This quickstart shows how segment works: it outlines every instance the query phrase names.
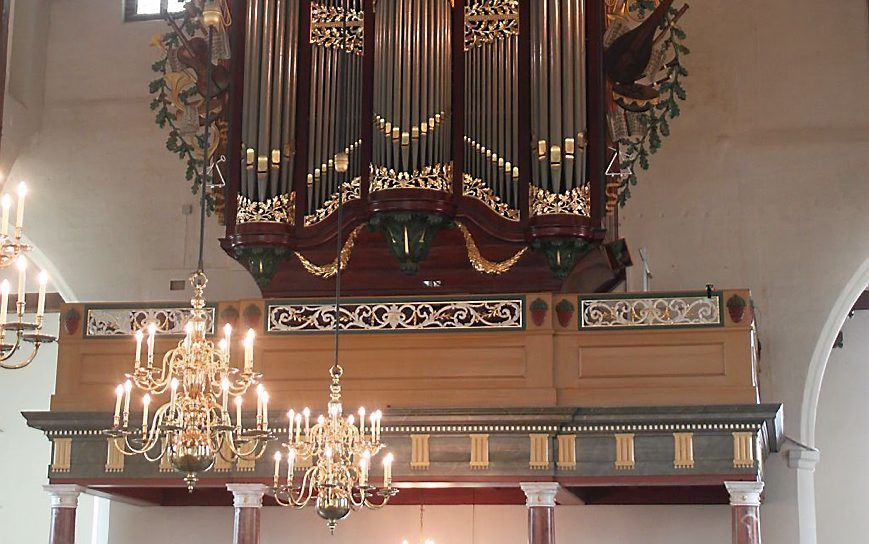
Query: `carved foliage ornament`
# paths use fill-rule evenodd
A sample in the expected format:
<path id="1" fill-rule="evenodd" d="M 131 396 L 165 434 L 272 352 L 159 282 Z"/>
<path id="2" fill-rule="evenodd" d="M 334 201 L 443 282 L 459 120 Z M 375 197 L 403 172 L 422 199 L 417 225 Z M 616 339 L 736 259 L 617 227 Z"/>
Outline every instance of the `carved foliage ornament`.
<path id="1" fill-rule="evenodd" d="M 421 189 L 448 192 L 452 192 L 452 184 L 451 165 L 436 164 L 411 173 L 407 172 L 400 172 L 380 166 L 373 169 L 370 185 L 370 192 L 398 189 Z"/>
<path id="2" fill-rule="evenodd" d="M 106 307 L 90 307 L 86 309 L 87 318 L 85 332 L 85 336 L 93 337 L 129 336 L 153 323 L 157 326 L 156 335 L 183 335 L 186 322 L 190 319 L 190 306 L 185 307 L 141 308 Z M 206 307 L 206 328 L 208 334 L 213 334 L 214 328 L 215 307 Z"/>
<path id="3" fill-rule="evenodd" d="M 722 325 L 720 312 L 721 298 L 718 293 L 711 297 L 701 296 L 659 297 L 655 298 L 594 298 L 581 300 L 580 329 L 637 328 L 677 326 L 678 327 L 703 326 L 718 326 Z"/>
<path id="4" fill-rule="evenodd" d="M 236 221 L 238 224 L 258 222 L 281 223 L 294 224 L 295 197 L 295 193 L 278 195 L 263 202 L 253 201 L 242 195 L 238 195 L 238 205 Z"/>
<path id="5" fill-rule="evenodd" d="M 503 217 L 512 221 L 520 221 L 520 213 L 518 209 L 512 208 L 501 199 L 482 179 L 472 177 L 468 174 L 464 174 L 464 195 L 478 200 Z"/>
<path id="6" fill-rule="evenodd" d="M 519 35 L 519 22 L 518 18 L 519 0 L 471 0 L 465 8 L 465 42 L 464 47 L 466 51 L 478 46 L 491 43 L 497 40 L 508 38 Z"/>
<path id="7" fill-rule="evenodd" d="M 537 216 L 559 214 L 569 214 L 585 216 L 590 216 L 591 207 L 590 190 L 588 185 L 583 185 L 564 193 L 554 193 L 543 188 L 531 186 L 529 195 L 531 216 Z"/>
<path id="8" fill-rule="evenodd" d="M 310 44 L 334 48 L 345 48 L 349 52 L 362 56 L 364 47 L 364 13 L 353 9 L 346 10 L 339 6 L 327 6 L 320 3 L 312 3 L 311 10 L 311 31 Z"/>

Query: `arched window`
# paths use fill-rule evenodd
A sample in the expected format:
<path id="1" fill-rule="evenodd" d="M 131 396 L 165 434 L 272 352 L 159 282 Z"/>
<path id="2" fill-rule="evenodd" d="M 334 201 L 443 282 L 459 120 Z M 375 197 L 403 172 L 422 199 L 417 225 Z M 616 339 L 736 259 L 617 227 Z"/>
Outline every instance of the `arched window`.
<path id="1" fill-rule="evenodd" d="M 189 0 L 124 0 L 125 20 L 130 21 L 157 19 L 161 18 L 168 13 L 177 13 L 183 11 L 185 3 Z"/>

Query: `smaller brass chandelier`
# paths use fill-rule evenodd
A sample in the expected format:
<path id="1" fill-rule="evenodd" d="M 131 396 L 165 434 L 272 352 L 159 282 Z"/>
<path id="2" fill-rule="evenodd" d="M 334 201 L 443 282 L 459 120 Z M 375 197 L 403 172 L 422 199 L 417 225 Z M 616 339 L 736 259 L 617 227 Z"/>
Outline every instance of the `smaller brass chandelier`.
<path id="1" fill-rule="evenodd" d="M 23 242 L 23 228 L 24 206 L 27 190 L 26 184 L 22 181 L 17 188 L 18 199 L 13 234 L 9 234 L 12 199 L 7 193 L 0 200 L 3 215 L 0 219 L 0 269 L 9 269 L 14 264 L 18 272 L 17 295 L 14 317 L 9 319 L 8 308 L 11 285 L 6 278 L 0 284 L 0 369 L 19 369 L 28 366 L 35 358 L 42 344 L 56 342 L 56 337 L 42 333 L 44 320 L 46 291 L 48 276 L 44 269 L 38 276 L 39 290 L 36 314 L 32 322 L 25 321 L 26 304 L 25 299 L 26 276 L 28 264 L 26 254 L 31 251 L 32 247 Z M 33 344 L 28 355 L 18 362 L 7 362 L 22 350 L 25 344 Z M 11 337 L 8 344 L 7 335 Z"/>
<path id="2" fill-rule="evenodd" d="M 244 340 L 244 363 L 241 369 L 231 363 L 232 328 L 228 323 L 224 328 L 224 337 L 216 345 L 208 336 L 210 325 L 204 296 L 207 280 L 204 270 L 204 243 L 208 160 L 203 160 L 200 190 L 200 228 L 198 269 L 189 277 L 193 290 L 191 317 L 185 325 L 185 338 L 165 354 L 159 366 L 154 364 L 155 323 L 147 325 L 147 359 L 142 362 L 142 344 L 146 336 L 140 329 L 136 334 L 136 355 L 133 372 L 126 375 L 127 380 L 116 388 L 116 402 L 112 428 L 105 431 L 116 448 L 126 456 L 142 455 L 151 462 L 167 457 L 170 465 L 183 474 L 188 490 L 192 491 L 200 474 L 213 468 L 217 454 L 229 461 L 261 458 L 269 441 L 275 439 L 268 425 L 268 395 L 260 382 L 262 376 L 253 370 L 254 330 L 249 330 Z M 203 157 L 207 157 L 211 121 L 212 67 L 211 61 L 207 62 Z M 243 398 L 254 386 L 257 394 L 257 414 L 254 426 L 245 426 L 242 417 Z M 134 387 L 143 391 L 141 427 L 130 423 L 131 392 Z M 208 29 L 208 59 L 212 58 L 215 19 L 211 16 L 214 5 L 202 18 Z M 170 399 L 154 411 L 153 418 L 148 418 L 153 397 L 168 393 Z M 230 416 L 229 396 L 234 397 L 235 419 Z"/>
<path id="3" fill-rule="evenodd" d="M 323 518 L 332 535 L 339 521 L 348 517 L 353 510 L 364 508 L 375 510 L 382 508 L 399 492 L 392 484 L 392 472 L 393 454 L 387 453 L 383 459 L 383 486 L 372 485 L 369 475 L 373 459 L 386 446 L 380 441 L 382 413 L 379 409 L 369 415 L 369 425 L 366 429 L 366 411 L 361 407 L 358 412 L 358 426 L 354 414 L 344 417 L 340 381 L 344 371 L 338 362 L 341 325 L 341 288 L 342 266 L 341 259 L 344 204 L 344 188 L 342 184 L 338 195 L 336 249 L 336 281 L 334 319 L 334 362 L 329 372 L 331 380 L 326 416 L 320 414 L 315 425 L 310 426 L 310 411 L 307 407 L 300 414 L 291 409 L 288 413 L 289 424 L 287 442 L 282 445 L 286 453 L 275 452 L 273 494 L 278 505 L 302 509 L 313 501 L 318 515 Z M 346 152 L 338 154 L 335 161 L 335 171 L 342 173 L 348 170 L 348 158 Z M 346 52 L 347 20 L 349 6 L 344 3 L 343 45 Z M 295 475 L 297 463 L 302 460 L 311 460 L 299 479 Z M 287 476 L 281 483 L 282 461 L 286 458 Z"/>

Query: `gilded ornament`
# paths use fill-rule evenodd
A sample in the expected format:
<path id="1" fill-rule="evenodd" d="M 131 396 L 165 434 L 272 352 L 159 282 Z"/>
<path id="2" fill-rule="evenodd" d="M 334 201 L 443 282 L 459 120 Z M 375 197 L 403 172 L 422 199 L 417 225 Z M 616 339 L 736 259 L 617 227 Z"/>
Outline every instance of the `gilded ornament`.
<path id="1" fill-rule="evenodd" d="M 338 262 L 337 258 L 330 263 L 323 265 L 317 265 L 311 262 L 299 252 L 294 253 L 299 260 L 307 272 L 325 279 L 333 277 L 337 273 Z M 356 240 L 364 225 L 359 225 L 350 234 L 344 244 L 340 252 L 341 266 L 343 270 L 349 264 L 350 255 L 355 245 Z"/>
<path id="2" fill-rule="evenodd" d="M 238 224 L 258 222 L 273 223 L 287 223 L 292 225 L 294 221 L 295 199 L 295 193 L 278 195 L 263 202 L 253 201 L 242 195 L 238 195 L 238 205 L 236 221 Z"/>
<path id="3" fill-rule="evenodd" d="M 470 232 L 465 225 L 457 221 L 456 223 L 464 237 L 468 253 L 469 260 L 475 270 L 482 273 L 496 275 L 502 274 L 510 270 L 527 252 L 528 248 L 524 247 L 511 257 L 503 261 L 497 262 L 491 261 L 482 256 Z"/>
<path id="4" fill-rule="evenodd" d="M 465 51 L 500 40 L 506 39 L 519 35 L 519 21 L 518 14 L 519 4 L 518 0 L 478 0 L 465 8 L 465 26 L 464 47 Z"/>
<path id="5" fill-rule="evenodd" d="M 468 174 L 464 174 L 464 181 L 463 188 L 464 195 L 478 200 L 503 217 L 512 221 L 520 221 L 520 214 L 519 210 L 512 208 L 501 199 L 482 179 L 472 177 Z"/>
<path id="6" fill-rule="evenodd" d="M 370 192 L 399 189 L 421 189 L 448 192 L 452 192 L 452 165 L 439 163 L 432 166 L 426 166 L 419 170 L 412 172 L 400 172 L 380 166 L 373 169 L 370 185 Z"/>
<path id="7" fill-rule="evenodd" d="M 530 206 L 531 216 L 538 216 L 558 214 L 569 214 L 585 216 L 590 216 L 591 207 L 590 196 L 590 189 L 588 185 L 584 185 L 563 193 L 555 193 L 539 187 L 530 186 Z"/>
<path id="8" fill-rule="evenodd" d="M 343 183 L 341 191 L 332 195 L 330 199 L 323 203 L 321 207 L 317 208 L 313 214 L 306 215 L 304 219 L 304 223 L 306 227 L 316 224 L 324 220 L 337 210 L 340 203 L 341 193 L 343 193 L 343 199 L 345 203 L 351 200 L 356 200 L 361 199 L 361 178 L 356 176 L 352 181 Z"/>
<path id="9" fill-rule="evenodd" d="M 351 53 L 361 56 L 364 48 L 364 13 L 353 9 L 346 10 L 339 6 L 329 6 L 319 3 L 311 3 L 311 31 L 310 44 L 331 48 L 342 48 Z"/>

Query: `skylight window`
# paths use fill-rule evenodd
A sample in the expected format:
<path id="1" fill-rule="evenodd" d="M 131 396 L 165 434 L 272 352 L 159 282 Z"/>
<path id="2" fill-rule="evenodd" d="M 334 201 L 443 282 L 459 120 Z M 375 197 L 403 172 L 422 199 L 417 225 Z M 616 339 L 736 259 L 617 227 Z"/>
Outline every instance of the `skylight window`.
<path id="1" fill-rule="evenodd" d="M 125 0 L 125 19 L 131 21 L 163 18 L 167 14 L 178 13 L 183 11 L 185 3 L 189 0 Z"/>

